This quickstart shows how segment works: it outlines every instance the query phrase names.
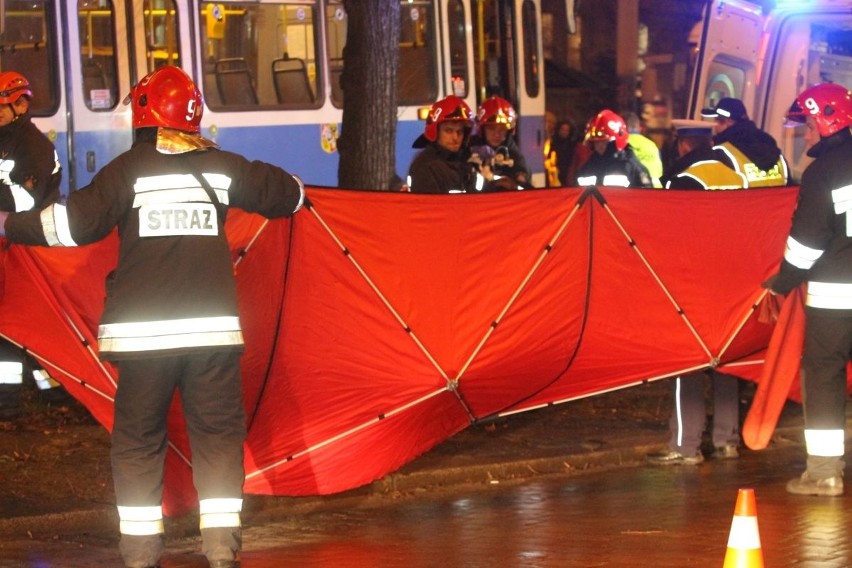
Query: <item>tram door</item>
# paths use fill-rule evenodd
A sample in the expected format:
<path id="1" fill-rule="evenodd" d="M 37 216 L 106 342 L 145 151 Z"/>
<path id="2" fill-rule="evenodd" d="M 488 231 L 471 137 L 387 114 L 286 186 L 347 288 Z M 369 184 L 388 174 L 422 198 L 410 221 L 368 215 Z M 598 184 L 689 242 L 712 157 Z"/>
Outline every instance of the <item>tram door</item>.
<path id="1" fill-rule="evenodd" d="M 516 134 L 517 140 L 533 172 L 533 186 L 544 187 L 545 180 L 542 156 L 544 139 L 544 117 L 545 107 L 543 78 L 541 69 L 540 34 L 540 0 L 474 0 L 471 4 L 472 14 L 474 73 L 474 85 L 477 105 L 490 96 L 501 96 L 512 103 L 519 115 L 519 122 Z"/>

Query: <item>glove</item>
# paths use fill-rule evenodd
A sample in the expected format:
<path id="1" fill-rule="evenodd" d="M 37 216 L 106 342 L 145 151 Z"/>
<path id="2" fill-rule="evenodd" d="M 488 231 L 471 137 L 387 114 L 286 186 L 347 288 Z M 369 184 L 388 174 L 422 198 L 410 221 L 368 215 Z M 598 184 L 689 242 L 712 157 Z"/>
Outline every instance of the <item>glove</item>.
<path id="1" fill-rule="evenodd" d="M 776 273 L 768 278 L 768 279 L 761 283 L 761 287 L 769 290 L 773 294 L 778 293 L 773 290 L 773 286 L 780 274 Z"/>

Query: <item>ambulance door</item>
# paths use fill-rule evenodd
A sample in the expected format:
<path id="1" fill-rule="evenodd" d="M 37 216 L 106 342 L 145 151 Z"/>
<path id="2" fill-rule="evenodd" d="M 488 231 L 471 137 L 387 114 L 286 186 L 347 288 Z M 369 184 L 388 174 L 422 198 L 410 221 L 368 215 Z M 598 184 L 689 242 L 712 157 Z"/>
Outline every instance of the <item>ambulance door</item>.
<path id="1" fill-rule="evenodd" d="M 765 52 L 755 108 L 753 116 L 756 123 L 776 138 L 790 165 L 794 180 L 798 180 L 810 161 L 804 139 L 804 128 L 784 128 L 784 117 L 793 101 L 802 90 L 817 83 L 834 82 L 852 90 L 852 12 L 848 1 L 823 0 L 816 2 L 784 5 L 777 8 L 770 14 L 764 33 Z"/>
<path id="2" fill-rule="evenodd" d="M 754 4 L 740 0 L 714 0 L 706 6 L 701 40 L 688 110 L 688 117 L 700 119 L 701 109 L 713 106 L 723 97 L 741 98 L 749 112 L 753 110 L 756 91 L 758 57 L 764 21 L 761 8 Z"/>

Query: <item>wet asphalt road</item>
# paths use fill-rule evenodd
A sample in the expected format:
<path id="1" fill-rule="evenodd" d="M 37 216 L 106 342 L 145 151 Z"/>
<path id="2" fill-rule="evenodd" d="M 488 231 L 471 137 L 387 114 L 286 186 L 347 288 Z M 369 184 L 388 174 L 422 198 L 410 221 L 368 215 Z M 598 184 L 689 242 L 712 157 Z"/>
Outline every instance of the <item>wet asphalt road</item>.
<path id="1" fill-rule="evenodd" d="M 342 500 L 339 507 L 258 522 L 249 518 L 245 529 L 242 568 L 301 568 L 446 567 L 482 568 L 619 567 L 720 567 L 724 562 L 738 488 L 750 487 L 756 491 L 759 530 L 766 567 L 849 568 L 852 564 L 852 493 L 836 498 L 795 497 L 785 494 L 784 483 L 803 468 L 802 448 L 792 444 L 760 452 L 744 452 L 738 461 L 708 461 L 699 466 L 665 468 L 638 466 L 567 476 L 552 476 L 514 483 L 424 491 L 412 497 Z M 26 567 L 101 568 L 122 567 L 113 535 L 88 535 L 43 541 L 7 541 L 0 544 L 0 567 Z M 171 542 L 161 568 L 206 568 L 196 538 Z"/>

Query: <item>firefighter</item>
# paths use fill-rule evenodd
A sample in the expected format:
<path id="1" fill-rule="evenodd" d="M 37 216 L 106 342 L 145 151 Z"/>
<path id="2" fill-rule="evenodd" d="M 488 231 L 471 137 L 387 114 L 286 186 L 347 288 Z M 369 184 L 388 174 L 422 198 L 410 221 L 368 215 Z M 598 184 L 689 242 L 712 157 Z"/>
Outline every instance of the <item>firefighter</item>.
<path id="1" fill-rule="evenodd" d="M 852 93 L 838 84 L 822 83 L 804 90 L 794 101 L 787 115 L 788 121 L 806 125 L 805 142 L 816 142 L 806 153 L 815 159 L 803 173 L 798 201 L 779 274 L 765 284 L 775 293 L 785 295 L 803 282 L 807 282 L 805 309 L 807 322 L 801 368 L 807 465 L 804 473 L 787 484 L 787 491 L 792 494 L 830 496 L 843 495 L 845 417 L 847 365 L 852 349 L 852 192 Z"/>
<path id="2" fill-rule="evenodd" d="M 702 117 L 714 119 L 714 148 L 717 152 L 719 160 L 727 164 L 746 179 L 744 187 L 777 187 L 787 185 L 789 176 L 787 164 L 775 140 L 768 134 L 760 129 L 749 119 L 743 102 L 739 99 L 726 97 L 719 100 L 715 107 L 702 109 Z"/>
<path id="3" fill-rule="evenodd" d="M 414 158 L 409 168 L 407 186 L 412 193 L 444 194 L 455 193 L 476 193 L 494 190 L 489 186 L 495 178 L 489 167 L 489 160 L 479 154 L 472 155 L 469 144 L 474 123 L 470 107 L 459 97 L 450 95 L 434 103 L 428 114 L 424 131 L 413 143 L 413 148 L 423 148 Z M 499 178 L 494 183 L 504 183 Z"/>
<path id="4" fill-rule="evenodd" d="M 531 187 L 531 172 L 523 155 L 514 138 L 517 122 L 517 113 L 508 101 L 498 96 L 493 96 L 482 102 L 477 111 L 476 122 L 476 133 L 472 137 L 470 143 L 472 153 L 491 156 L 491 170 L 495 176 L 510 178 L 514 183 L 500 187 L 493 184 L 495 188 L 518 189 L 526 189 Z"/>
<path id="5" fill-rule="evenodd" d="M 627 126 L 623 118 L 611 110 L 605 109 L 589 120 L 586 126 L 584 142 L 594 150 L 591 155 L 577 173 L 576 186 L 639 187 L 652 187 L 652 180 L 647 168 L 640 163 L 628 144 L 629 134 Z"/>
<path id="6" fill-rule="evenodd" d="M 57 154 L 53 145 L 31 120 L 29 110 L 33 94 L 29 81 L 20 73 L 13 71 L 0 72 L 0 211 L 11 212 L 39 209 L 60 199 L 59 183 L 62 177 Z M 43 370 L 30 365 L 23 350 L 0 338 L 0 420 L 13 420 L 20 414 L 25 367 L 30 368 L 36 385 L 47 401 L 62 402 L 67 395 L 59 387 L 58 383 Z"/>
<path id="7" fill-rule="evenodd" d="M 244 478 L 243 446 L 246 430 L 240 374 L 240 356 L 243 344 L 231 258 L 224 228 L 226 210 L 233 206 L 269 217 L 291 216 L 303 205 L 304 189 L 301 180 L 277 167 L 225 151 L 201 136 L 202 96 L 188 75 L 177 67 L 163 66 L 146 76 L 134 87 L 124 103 L 132 104 L 133 146 L 97 172 L 90 185 L 68 196 L 67 205 L 53 204 L 41 211 L 3 215 L 0 223 L 10 241 L 33 245 L 70 246 L 87 244 L 104 238 L 117 226 L 120 243 L 117 267 L 108 279 L 105 305 L 97 335 L 101 357 L 118 365 L 119 379 L 115 400 L 111 458 L 121 534 L 120 550 L 127 567 L 156 566 L 163 551 L 162 485 L 167 441 L 166 418 L 174 393 L 179 390 L 192 454 L 193 477 L 198 494 L 203 552 L 215 568 L 238 566 L 237 555 L 241 545 L 240 516 Z"/>

